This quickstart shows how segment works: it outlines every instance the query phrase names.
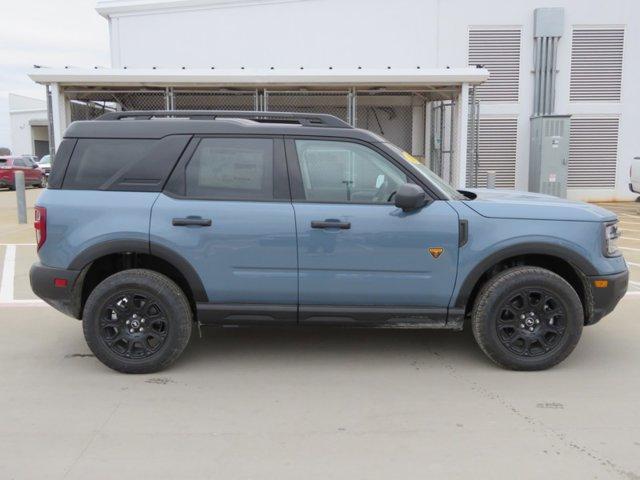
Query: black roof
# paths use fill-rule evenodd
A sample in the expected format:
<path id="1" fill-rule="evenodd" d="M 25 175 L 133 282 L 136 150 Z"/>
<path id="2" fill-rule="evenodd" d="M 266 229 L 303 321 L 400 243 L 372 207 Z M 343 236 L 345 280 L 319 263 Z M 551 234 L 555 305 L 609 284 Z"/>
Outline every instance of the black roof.
<path id="1" fill-rule="evenodd" d="M 227 111 L 130 111 L 126 112 L 110 112 L 94 120 L 72 122 L 63 136 L 73 138 L 144 138 L 155 139 L 175 134 L 219 134 L 284 135 L 300 135 L 353 138 L 373 142 L 384 142 L 382 138 L 368 131 L 354 128 L 339 118 L 330 115 L 310 113 Z"/>

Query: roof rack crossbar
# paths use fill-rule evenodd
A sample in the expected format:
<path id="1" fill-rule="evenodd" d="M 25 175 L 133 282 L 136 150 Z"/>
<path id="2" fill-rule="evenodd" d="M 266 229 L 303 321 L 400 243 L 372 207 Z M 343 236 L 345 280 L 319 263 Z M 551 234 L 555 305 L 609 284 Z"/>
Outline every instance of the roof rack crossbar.
<path id="1" fill-rule="evenodd" d="M 94 120 L 107 121 L 126 119 L 142 119 L 146 120 L 161 117 L 173 117 L 204 120 L 213 120 L 217 118 L 239 118 L 252 120 L 260 122 L 296 122 L 304 126 L 312 126 L 342 128 L 353 128 L 348 123 L 332 115 L 326 114 L 279 112 L 253 111 L 233 111 L 199 110 L 133 110 L 127 111 L 107 112 Z"/>

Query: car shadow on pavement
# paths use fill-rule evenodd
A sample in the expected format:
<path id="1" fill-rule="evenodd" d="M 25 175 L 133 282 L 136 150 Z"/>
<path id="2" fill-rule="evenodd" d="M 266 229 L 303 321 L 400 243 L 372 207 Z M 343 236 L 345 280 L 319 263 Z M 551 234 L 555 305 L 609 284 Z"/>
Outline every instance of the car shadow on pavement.
<path id="1" fill-rule="evenodd" d="M 430 358 L 439 361 L 446 357 L 454 357 L 462 363 L 472 362 L 481 365 L 490 365 L 477 346 L 469 329 L 459 332 L 431 330 L 395 330 L 389 329 L 292 327 L 288 328 L 226 328 L 202 327 L 202 338 L 194 330 L 190 344 L 178 362 L 181 367 L 196 363 L 244 363 L 269 361 L 273 364 L 310 363 L 328 359 L 336 363 L 367 359 L 388 364 L 398 362 L 406 365 L 408 357 L 426 361 Z"/>

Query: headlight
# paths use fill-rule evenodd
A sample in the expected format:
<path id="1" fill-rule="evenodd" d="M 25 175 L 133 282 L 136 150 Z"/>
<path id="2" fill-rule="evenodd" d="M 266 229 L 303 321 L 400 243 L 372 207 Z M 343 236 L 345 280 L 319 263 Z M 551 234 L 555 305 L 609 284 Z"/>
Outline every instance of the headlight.
<path id="1" fill-rule="evenodd" d="M 606 256 L 611 257 L 620 255 L 617 244 L 618 238 L 620 237 L 621 233 L 618 227 L 618 221 L 605 224 L 604 233 L 604 252 Z"/>

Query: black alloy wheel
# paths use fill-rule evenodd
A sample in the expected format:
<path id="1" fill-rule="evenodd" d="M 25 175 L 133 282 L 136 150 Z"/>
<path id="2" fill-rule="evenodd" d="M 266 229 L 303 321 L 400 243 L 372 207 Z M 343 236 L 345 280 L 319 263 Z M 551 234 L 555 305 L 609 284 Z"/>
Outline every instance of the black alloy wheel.
<path id="1" fill-rule="evenodd" d="M 128 358 L 147 358 L 157 352 L 163 345 L 168 335 L 169 325 L 162 303 L 159 299 L 143 291 L 130 291 L 112 296 L 107 302 L 102 312 L 100 320 L 100 337 L 107 347 L 116 354 Z"/>
<path id="2" fill-rule="evenodd" d="M 499 309 L 499 316 L 496 323 L 498 337 L 503 345 L 512 352 L 518 355 L 533 357 L 546 354 L 558 346 L 566 328 L 566 312 L 561 303 L 552 292 L 542 289 L 521 289 L 514 293 Z"/>

